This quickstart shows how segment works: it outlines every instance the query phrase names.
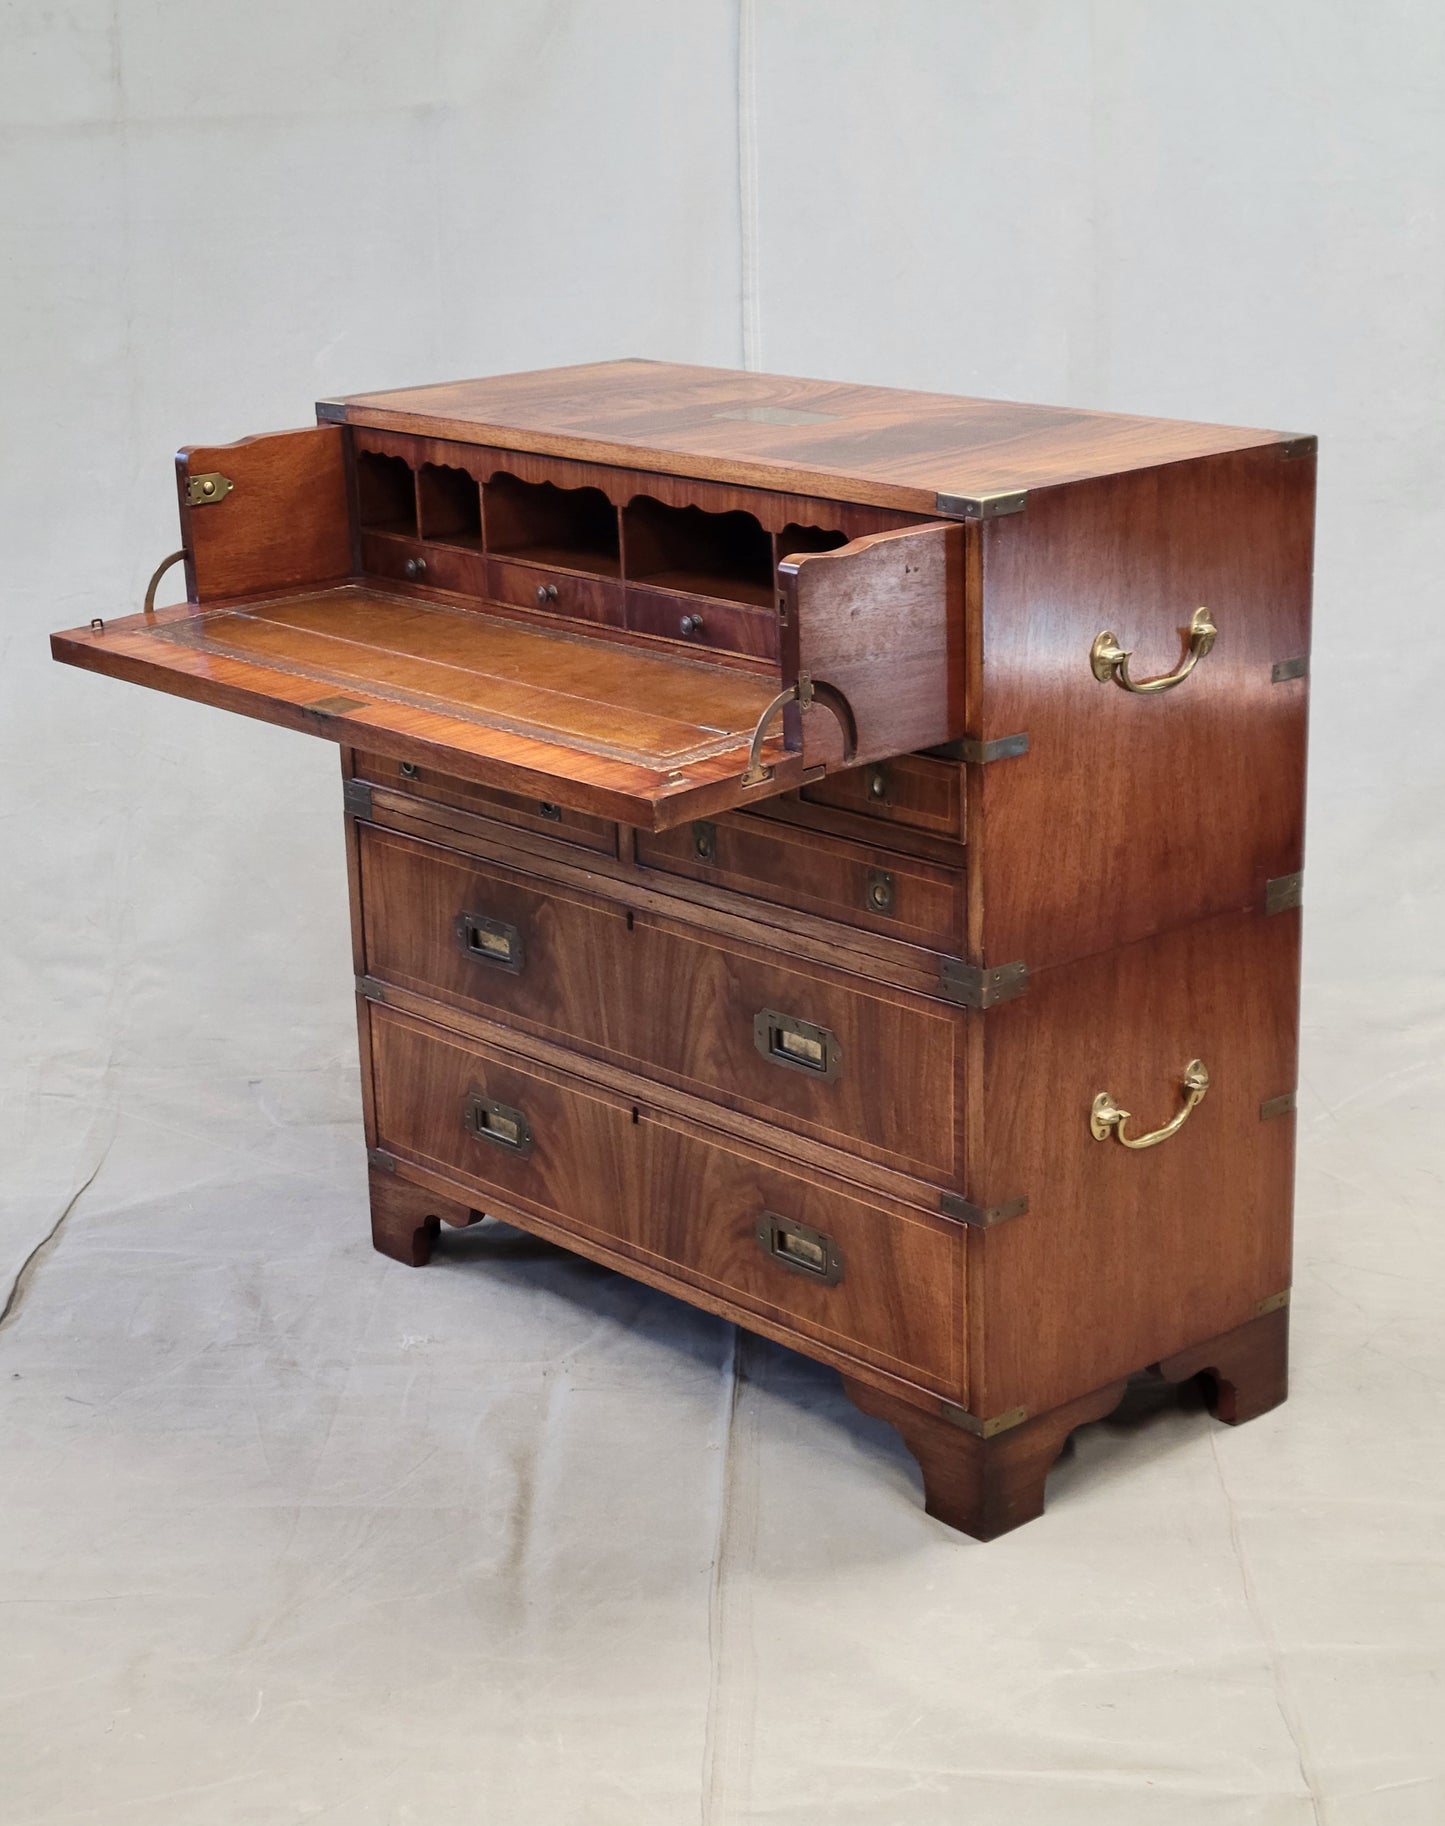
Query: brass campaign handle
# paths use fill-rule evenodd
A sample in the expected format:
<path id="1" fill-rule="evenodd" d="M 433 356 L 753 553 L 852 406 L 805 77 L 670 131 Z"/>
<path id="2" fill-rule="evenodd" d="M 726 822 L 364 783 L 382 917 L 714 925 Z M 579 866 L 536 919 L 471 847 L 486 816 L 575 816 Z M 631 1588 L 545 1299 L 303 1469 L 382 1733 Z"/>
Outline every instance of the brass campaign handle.
<path id="1" fill-rule="evenodd" d="M 1177 1132 L 1207 1093 L 1210 1082 L 1208 1070 L 1202 1061 L 1196 1058 L 1186 1066 L 1182 1080 L 1184 1101 L 1178 1113 L 1162 1128 L 1137 1138 L 1130 1138 L 1124 1134 L 1124 1124 L 1131 1119 L 1130 1112 L 1120 1107 L 1107 1092 L 1100 1092 L 1093 1101 L 1090 1118 L 1090 1131 L 1096 1141 L 1106 1141 L 1111 1134 L 1124 1147 L 1133 1150 L 1147 1149 L 1162 1143 Z"/>
<path id="2" fill-rule="evenodd" d="M 1125 691 L 1139 695 L 1159 693 L 1175 687 L 1188 677 L 1200 660 L 1210 652 L 1217 636 L 1218 630 L 1210 611 L 1201 606 L 1192 614 L 1187 655 L 1175 671 L 1149 680 L 1134 681 L 1129 674 L 1130 651 L 1120 647 L 1116 634 L 1107 630 L 1097 634 L 1090 650 L 1090 664 L 1095 678 L 1101 682 L 1112 681 Z"/>

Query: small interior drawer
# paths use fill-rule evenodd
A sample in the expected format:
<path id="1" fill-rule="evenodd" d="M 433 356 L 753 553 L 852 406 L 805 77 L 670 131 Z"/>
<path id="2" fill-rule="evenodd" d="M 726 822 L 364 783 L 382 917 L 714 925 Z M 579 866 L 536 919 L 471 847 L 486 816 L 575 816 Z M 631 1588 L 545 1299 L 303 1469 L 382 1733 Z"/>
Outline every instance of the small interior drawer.
<path id="1" fill-rule="evenodd" d="M 373 1005 L 370 1009 L 377 1141 L 387 1152 L 473 1186 L 479 1210 L 492 1198 L 521 1217 L 534 1216 L 613 1244 L 755 1312 L 796 1328 L 830 1346 L 957 1393 L 963 1306 L 962 1232 L 944 1220 L 861 1201 L 827 1176 L 795 1171 L 775 1155 L 682 1127 L 661 1112 L 628 1103 L 580 1079 L 444 1032 L 403 1013 Z"/>
<path id="2" fill-rule="evenodd" d="M 388 534 L 364 532 L 361 536 L 362 563 L 367 572 L 372 575 L 456 594 L 468 595 L 485 593 L 486 562 L 479 554 L 459 548 L 423 544 L 419 540 Z"/>
<path id="3" fill-rule="evenodd" d="M 674 592 L 633 585 L 627 595 L 627 624 L 633 631 L 679 641 L 694 647 L 772 658 L 778 655 L 778 626 L 775 612 Z"/>
<path id="4" fill-rule="evenodd" d="M 548 612 L 588 622 L 616 627 L 624 626 L 623 585 L 607 578 L 584 576 L 563 568 L 550 568 L 533 563 L 492 558 L 487 561 L 491 596 L 499 602 Z"/>
<path id="5" fill-rule="evenodd" d="M 908 828 L 961 839 L 964 832 L 963 801 L 963 771 L 959 763 L 914 753 L 839 772 L 800 789 L 799 797 L 803 802 L 836 808 Z"/>
<path id="6" fill-rule="evenodd" d="M 407 793 L 434 805 L 444 806 L 491 818 L 508 825 L 535 831 L 609 855 L 617 853 L 617 824 L 576 811 L 551 801 L 535 799 L 462 781 L 416 764 L 360 752 L 354 756 L 354 775 L 372 784 Z"/>
<path id="7" fill-rule="evenodd" d="M 637 833 L 636 854 L 642 865 L 711 884 L 761 900 L 818 915 L 905 942 L 955 954 L 964 944 L 965 884 L 964 871 L 748 815 L 730 815 L 661 833 Z"/>
<path id="8" fill-rule="evenodd" d="M 962 1010 L 826 966 L 779 959 L 773 952 L 662 917 L 368 824 L 358 833 L 365 973 L 418 994 L 447 1001 L 942 1187 L 962 1189 L 960 1104 L 954 1093 L 962 1057 Z"/>

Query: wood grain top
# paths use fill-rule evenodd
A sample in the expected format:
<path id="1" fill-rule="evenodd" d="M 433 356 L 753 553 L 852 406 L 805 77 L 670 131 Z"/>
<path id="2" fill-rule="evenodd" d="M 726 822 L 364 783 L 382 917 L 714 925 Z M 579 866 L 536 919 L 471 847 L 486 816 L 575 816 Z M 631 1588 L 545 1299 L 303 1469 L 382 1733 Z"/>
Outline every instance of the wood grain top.
<path id="1" fill-rule="evenodd" d="M 685 658 L 659 656 L 414 597 L 350 585 L 207 611 L 186 605 L 52 636 L 52 653 L 62 661 L 386 754 L 443 768 L 453 775 L 659 830 L 755 796 L 739 784 L 754 726 L 777 687 L 774 678 Z M 767 742 L 763 758 L 776 769 L 767 791 L 784 791 L 803 777 L 802 757 Z"/>
<path id="2" fill-rule="evenodd" d="M 932 513 L 939 494 L 970 497 L 1037 488 L 1286 441 L 1291 434 L 629 359 L 359 395 L 318 405 L 319 416 L 372 427 L 676 473 L 762 488 L 799 492 Z"/>

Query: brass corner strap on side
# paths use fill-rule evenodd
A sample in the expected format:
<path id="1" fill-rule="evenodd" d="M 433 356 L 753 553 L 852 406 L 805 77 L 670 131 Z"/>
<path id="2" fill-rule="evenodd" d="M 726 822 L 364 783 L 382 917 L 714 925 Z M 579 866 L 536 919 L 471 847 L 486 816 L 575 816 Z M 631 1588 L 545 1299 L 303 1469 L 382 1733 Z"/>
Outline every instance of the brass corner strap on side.
<path id="1" fill-rule="evenodd" d="M 1265 884 L 1265 915 L 1273 915 L 1302 907 L 1303 870 L 1291 874 L 1268 879 Z"/>
<path id="2" fill-rule="evenodd" d="M 1030 1207 L 1027 1196 L 1021 1196 L 991 1205 L 981 1205 L 949 1191 L 940 1195 L 940 1211 L 971 1227 L 988 1228 L 1016 1217 L 1026 1215 Z"/>
<path id="3" fill-rule="evenodd" d="M 943 1406 L 943 1416 L 949 1423 L 978 1438 L 988 1439 L 1019 1426 L 1030 1418 L 1030 1412 L 1026 1407 L 1018 1406 L 984 1420 L 957 1404 L 947 1402 Z"/>
<path id="4" fill-rule="evenodd" d="M 345 815 L 369 821 L 372 815 L 373 790 L 371 784 L 361 779 L 350 778 L 343 781 L 343 808 Z"/>
<path id="5" fill-rule="evenodd" d="M 1133 680 L 1128 669 L 1132 653 L 1122 647 L 1113 631 L 1105 630 L 1096 636 L 1090 650 L 1089 661 L 1094 676 L 1100 683 L 1112 682 L 1133 695 L 1157 694 L 1176 687 L 1189 677 L 1197 665 L 1212 649 L 1219 632 L 1210 610 L 1200 606 L 1191 615 L 1186 655 L 1175 671 L 1147 680 Z"/>
<path id="6" fill-rule="evenodd" d="M 972 738 L 961 738 L 956 745 L 956 758 L 973 765 L 985 765 L 996 761 L 1019 757 L 1029 750 L 1029 735 L 1025 732 L 984 741 Z"/>

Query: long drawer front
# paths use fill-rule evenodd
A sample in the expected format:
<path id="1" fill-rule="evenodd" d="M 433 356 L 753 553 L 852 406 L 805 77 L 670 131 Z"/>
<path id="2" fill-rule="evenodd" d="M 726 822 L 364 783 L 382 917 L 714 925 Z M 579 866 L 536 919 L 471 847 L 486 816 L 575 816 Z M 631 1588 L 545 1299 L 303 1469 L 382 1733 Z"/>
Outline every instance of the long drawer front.
<path id="1" fill-rule="evenodd" d="M 945 1188 L 962 1189 L 958 1084 L 963 1042 L 961 1010 L 801 959 L 781 963 L 774 952 L 365 824 L 360 827 L 361 900 L 367 974 L 448 1001 L 854 1153 Z"/>
<path id="2" fill-rule="evenodd" d="M 444 1032 L 395 1010 L 369 1007 L 377 1145 L 394 1155 L 474 1188 L 481 1210 L 491 1197 L 504 1210 L 540 1218 L 595 1238 L 814 1340 L 960 1397 L 962 1390 L 963 1242 L 957 1226 L 883 1203 L 864 1203 L 824 1175 L 797 1173 L 760 1150 L 677 1126 L 663 1113 L 626 1102 L 580 1079 Z"/>

